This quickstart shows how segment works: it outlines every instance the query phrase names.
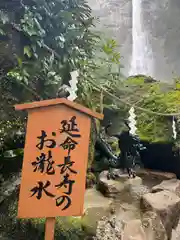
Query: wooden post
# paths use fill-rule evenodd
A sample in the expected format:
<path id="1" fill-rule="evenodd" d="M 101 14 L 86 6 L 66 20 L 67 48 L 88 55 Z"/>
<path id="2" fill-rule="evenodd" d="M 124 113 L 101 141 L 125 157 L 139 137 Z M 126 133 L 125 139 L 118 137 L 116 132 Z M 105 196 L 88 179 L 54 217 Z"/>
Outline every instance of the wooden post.
<path id="1" fill-rule="evenodd" d="M 53 217 L 50 217 L 46 218 L 45 233 L 45 240 L 54 240 L 55 223 L 55 218 Z"/>

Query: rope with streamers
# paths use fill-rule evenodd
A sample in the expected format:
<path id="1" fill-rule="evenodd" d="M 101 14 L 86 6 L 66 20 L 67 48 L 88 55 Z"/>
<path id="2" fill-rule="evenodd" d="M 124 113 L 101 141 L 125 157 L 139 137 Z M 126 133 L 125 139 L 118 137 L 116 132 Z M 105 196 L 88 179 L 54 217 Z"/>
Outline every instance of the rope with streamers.
<path id="1" fill-rule="evenodd" d="M 137 101 L 135 104 L 130 103 L 126 100 L 121 99 L 115 95 L 109 92 L 109 91 L 102 87 L 100 89 L 96 84 L 89 80 L 89 81 L 92 85 L 93 89 L 99 92 L 103 92 L 101 91 L 105 92 L 103 93 L 109 96 L 122 103 L 131 107 L 133 106 L 134 108 L 138 110 L 143 111 L 149 114 L 161 116 L 165 116 L 170 117 L 170 116 L 174 117 L 176 116 L 180 116 L 180 112 L 168 113 L 163 113 L 155 111 L 153 111 L 137 106 L 137 105 L 141 100 L 142 102 L 142 99 Z"/>

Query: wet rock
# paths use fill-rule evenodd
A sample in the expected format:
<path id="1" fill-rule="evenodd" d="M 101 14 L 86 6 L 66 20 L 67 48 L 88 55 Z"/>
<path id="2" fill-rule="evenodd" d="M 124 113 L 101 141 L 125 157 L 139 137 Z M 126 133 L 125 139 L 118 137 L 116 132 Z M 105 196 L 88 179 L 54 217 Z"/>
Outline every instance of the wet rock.
<path id="1" fill-rule="evenodd" d="M 107 209 L 106 207 L 100 206 L 102 207 L 95 207 L 87 209 L 82 218 L 82 227 L 85 232 L 89 235 L 94 236 L 96 233 L 97 226 L 98 222 L 101 218 L 105 216 L 109 216 L 111 214 L 110 209 Z"/>
<path id="2" fill-rule="evenodd" d="M 127 181 L 125 182 L 127 186 L 131 187 L 132 186 L 138 186 L 142 184 L 142 179 L 140 177 L 137 177 L 133 178 L 127 179 Z"/>
<path id="3" fill-rule="evenodd" d="M 151 211 L 147 211 L 142 217 L 142 223 L 144 230 L 146 234 L 147 240 L 167 240 L 167 234 L 163 224 L 160 218 L 157 214 L 157 213 Z"/>
<path id="4" fill-rule="evenodd" d="M 131 185 L 130 188 L 130 194 L 131 200 L 135 206 L 136 205 L 139 209 L 140 206 L 140 203 L 141 199 L 145 193 L 146 194 L 148 193 L 152 190 L 150 188 L 146 186 L 141 184 L 142 185 L 137 186 L 139 185 Z"/>
<path id="5" fill-rule="evenodd" d="M 125 186 L 124 181 L 127 179 L 122 179 L 122 182 L 121 182 L 117 180 L 114 180 L 110 179 L 110 181 L 107 177 L 108 172 L 107 171 L 103 171 L 99 176 L 99 180 L 97 188 L 98 188 L 98 189 L 104 196 L 109 197 L 116 197 L 117 195 L 118 194 L 123 192 L 124 190 L 125 192 Z"/>
<path id="6" fill-rule="evenodd" d="M 125 211 L 137 212 L 136 211 L 138 210 L 140 209 L 136 209 L 138 208 L 134 206 L 134 205 L 126 203 L 127 202 L 124 202 L 120 204 L 120 208 Z"/>
<path id="7" fill-rule="evenodd" d="M 172 236 L 171 240 L 179 240 L 180 238 L 180 220 L 177 227 L 177 228 L 172 230 Z"/>
<path id="8" fill-rule="evenodd" d="M 150 211 L 154 211 L 159 215 L 167 233 L 169 240 L 170 238 L 172 233 L 172 229 L 177 227 L 178 222 L 180 217 L 180 198 L 174 193 L 166 190 L 162 190 L 164 191 L 153 193 L 148 193 L 143 196 L 141 200 L 141 209 L 146 211 L 148 210 Z"/>
<path id="9" fill-rule="evenodd" d="M 124 225 L 130 221 L 130 220 L 135 219 L 141 219 L 141 217 L 139 209 L 135 208 L 133 208 L 129 209 L 127 211 L 127 209 L 123 211 L 121 208 L 119 212 L 118 210 L 116 213 L 116 220 L 121 221 Z"/>
<path id="10" fill-rule="evenodd" d="M 146 240 L 146 235 L 142 226 L 141 220 L 137 219 L 133 219 L 135 220 L 132 220 L 126 223 L 124 227 L 124 230 L 123 230 L 121 239 L 124 240 Z"/>
<path id="11" fill-rule="evenodd" d="M 176 178 L 176 174 L 172 173 L 164 172 L 154 171 L 147 169 L 138 169 L 136 173 L 138 174 L 136 175 L 143 178 L 147 178 L 152 180 L 153 179 L 160 180 L 160 181 L 172 179 Z"/>
<path id="12" fill-rule="evenodd" d="M 127 210 L 120 210 L 113 216 L 109 218 L 104 216 L 98 223 L 96 234 L 95 240 L 109 240 L 113 239 L 122 240 L 169 240 L 164 226 L 159 215 L 155 212 L 151 211 L 146 212 L 142 215 L 138 209 L 124 203 L 123 209 Z"/>
<path id="13" fill-rule="evenodd" d="M 111 212 L 111 208 L 112 200 L 108 198 L 104 198 L 104 196 L 99 192 L 96 189 L 92 188 L 94 189 L 90 189 L 86 190 L 85 194 L 84 209 L 84 214 L 82 218 L 82 226 L 85 231 L 90 235 L 95 235 L 98 221 L 104 216 L 110 216 Z"/>
<path id="14" fill-rule="evenodd" d="M 109 208 L 110 204 L 111 206 L 112 201 L 111 199 L 105 198 L 104 197 L 101 193 L 94 188 L 90 189 L 87 189 L 85 193 L 84 204 L 84 208 L 85 212 L 88 208 L 97 207 L 102 207 L 103 204 L 103 207 Z"/>
<path id="15" fill-rule="evenodd" d="M 119 209 L 116 209 L 116 211 L 115 215 L 109 217 L 103 217 L 98 223 L 96 234 L 96 240 L 109 240 L 113 239 L 121 240 L 122 238 L 122 236 L 123 230 L 126 224 L 133 219 L 139 219 L 140 221 L 140 210 L 131 205 L 126 203 L 122 203 L 121 205 L 119 202 Z"/>
<path id="16" fill-rule="evenodd" d="M 175 178 L 174 179 L 166 180 L 162 181 L 160 184 L 153 187 L 152 190 L 153 194 L 155 192 L 163 191 L 164 190 L 168 190 L 173 192 L 178 196 L 180 197 L 180 180 L 179 180 Z"/>
<path id="17" fill-rule="evenodd" d="M 137 186 L 141 184 L 142 183 L 142 179 L 138 177 L 132 178 L 134 179 L 129 179 L 128 175 L 126 174 L 119 175 L 116 177 L 115 175 L 115 180 L 109 179 L 107 178 L 108 172 L 109 171 L 105 171 L 100 174 L 98 184 L 98 189 L 104 196 L 109 197 L 117 197 L 121 195 L 122 196 L 123 194 L 128 192 L 132 185 L 133 186 Z"/>
<path id="18" fill-rule="evenodd" d="M 122 169 L 112 169 L 111 172 L 111 176 L 113 176 L 117 181 L 118 179 L 127 180 L 128 179 L 128 175 L 126 173 L 125 175 Z"/>

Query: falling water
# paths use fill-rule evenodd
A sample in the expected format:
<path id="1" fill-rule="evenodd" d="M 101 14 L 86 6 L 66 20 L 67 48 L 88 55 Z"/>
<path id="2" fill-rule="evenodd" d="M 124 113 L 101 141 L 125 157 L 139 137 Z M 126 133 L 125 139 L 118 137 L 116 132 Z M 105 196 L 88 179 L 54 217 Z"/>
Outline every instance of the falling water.
<path id="1" fill-rule="evenodd" d="M 149 76 L 153 76 L 153 57 L 151 48 L 149 44 L 147 30 L 146 32 L 143 25 L 142 10 L 142 1 L 144 0 L 132 0 L 132 53 L 131 66 L 129 74 L 130 76 L 134 75 L 143 74 Z"/>

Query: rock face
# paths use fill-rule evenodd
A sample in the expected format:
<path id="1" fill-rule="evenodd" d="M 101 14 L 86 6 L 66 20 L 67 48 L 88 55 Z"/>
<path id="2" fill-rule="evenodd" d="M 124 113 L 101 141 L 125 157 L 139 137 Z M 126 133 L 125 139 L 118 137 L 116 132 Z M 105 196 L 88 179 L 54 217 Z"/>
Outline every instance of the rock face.
<path id="1" fill-rule="evenodd" d="M 135 219 L 130 221 L 125 225 L 125 226 L 121 235 L 122 235 L 122 240 L 146 240 L 146 235 L 142 226 L 141 220 L 137 219 Z"/>
<path id="2" fill-rule="evenodd" d="M 103 216 L 109 216 L 111 212 L 111 208 L 112 200 L 107 198 L 104 198 L 102 194 L 95 189 L 94 188 L 86 190 L 85 196 L 84 211 L 84 215 L 82 218 L 84 224 L 82 224 L 83 229 L 90 235 L 94 235 L 96 231 L 97 223 Z"/>
<path id="3" fill-rule="evenodd" d="M 168 190 L 173 192 L 178 196 L 180 197 L 180 180 L 176 179 L 173 179 L 169 180 L 165 180 L 160 183 L 160 184 L 153 187 L 152 190 L 153 193 L 165 190 Z"/>
<path id="4" fill-rule="evenodd" d="M 102 172 L 99 176 L 98 189 L 104 196 L 109 197 L 114 197 L 118 194 L 121 193 L 125 190 L 125 186 L 123 182 L 120 182 L 116 180 L 111 180 L 113 179 L 108 180 L 107 177 L 108 172 L 106 171 Z"/>
<path id="5" fill-rule="evenodd" d="M 121 235 L 123 223 L 122 222 L 117 220 L 115 216 L 114 216 L 110 219 L 106 218 L 108 217 L 103 217 L 98 223 L 98 225 L 96 233 L 96 238 L 95 236 L 94 240 L 107 240 L 111 239 L 116 240 L 121 240 Z"/>
<path id="6" fill-rule="evenodd" d="M 178 240 L 180 236 L 179 234 L 180 218 L 180 180 L 176 179 L 173 174 L 153 172 L 145 171 L 143 178 L 137 177 L 133 179 L 129 179 L 127 175 L 117 171 L 115 171 L 115 180 L 108 180 L 107 177 L 108 171 L 103 171 L 99 177 L 99 190 L 106 196 L 114 198 L 111 204 L 113 210 L 109 216 L 100 219 L 97 224 L 96 239 L 106 240 L 110 239 L 131 240 Z M 152 184 L 158 184 L 153 187 L 151 185 L 144 185 L 144 178 L 150 178 L 150 181 L 155 180 Z M 162 180 L 160 184 L 157 183 Z M 109 199 L 113 198 L 106 198 Z"/>
<path id="7" fill-rule="evenodd" d="M 99 175 L 98 189 L 104 196 L 109 197 L 116 197 L 120 195 L 123 195 L 123 193 L 127 193 L 128 191 L 128 189 L 130 189 L 132 185 L 139 185 L 142 183 L 142 179 L 138 177 L 137 177 L 133 179 L 129 179 L 127 174 L 125 174 L 120 176 L 115 180 L 111 180 L 113 179 L 108 180 L 107 177 L 108 172 L 106 170 Z"/>
<path id="8" fill-rule="evenodd" d="M 132 13 L 131 15 L 132 9 L 132 4 L 131 0 L 120 0 L 122 1 L 116 0 L 88 0 L 89 4 L 93 10 L 93 14 L 100 19 L 100 22 L 97 27 L 101 30 L 105 32 L 110 38 L 114 37 L 116 38 L 119 45 L 121 45 L 120 50 L 123 57 L 122 62 L 123 60 L 125 73 L 128 73 L 130 66 L 132 49 L 131 45 L 132 39 L 132 33 L 131 35 L 132 29 L 132 18 L 131 20 Z"/>
<path id="9" fill-rule="evenodd" d="M 150 192 L 150 188 L 148 188 L 148 187 L 141 184 L 142 185 L 137 186 L 139 185 L 131 185 L 129 189 L 130 196 L 134 205 L 135 205 L 139 208 L 140 207 L 140 203 L 141 199 L 143 196 L 145 194 Z"/>
<path id="10" fill-rule="evenodd" d="M 166 240 L 168 239 L 166 231 L 159 216 L 155 212 L 147 211 L 149 212 L 145 212 L 145 213 L 142 217 L 142 224 L 147 237 L 146 239 L 149 240 Z"/>
<path id="11" fill-rule="evenodd" d="M 171 240 L 179 240 L 180 238 L 180 220 L 177 227 L 177 228 L 172 230 L 172 236 Z"/>
<path id="12" fill-rule="evenodd" d="M 98 240 L 109 240 L 113 239 L 122 240 L 168 240 L 167 236 L 166 231 L 161 221 L 159 216 L 154 212 L 146 212 L 143 216 L 142 221 L 140 218 L 136 218 L 129 212 L 121 212 L 121 215 L 113 216 L 109 219 L 107 217 L 103 217 L 98 223 L 98 225 L 95 239 Z"/>
<path id="13" fill-rule="evenodd" d="M 147 211 L 148 210 L 156 212 L 159 215 L 162 222 L 166 230 L 168 237 L 170 238 L 172 233 L 172 229 L 177 227 L 180 216 L 180 199 L 175 193 L 165 190 L 162 191 L 154 193 L 148 193 L 143 196 L 141 202 L 141 207 L 143 211 Z"/>
<path id="14" fill-rule="evenodd" d="M 137 175 L 140 177 L 145 178 L 149 178 L 147 179 L 151 180 L 155 179 L 161 181 L 165 180 L 176 179 L 176 174 L 172 173 L 164 172 L 155 171 L 147 169 L 140 169 L 137 171 Z"/>
<path id="15" fill-rule="evenodd" d="M 142 12 L 142 26 L 146 33 L 149 41 L 149 47 L 152 49 L 154 62 L 153 71 L 151 75 L 157 79 L 169 81 L 172 79 L 173 72 L 176 76 L 180 75 L 180 67 L 179 69 L 180 61 L 179 57 L 180 51 L 180 31 L 179 27 L 180 17 L 179 13 L 180 9 L 180 4 L 179 0 L 167 0 L 163 1 L 153 0 L 141 0 Z M 95 16 L 100 18 L 99 28 L 109 32 L 109 37 L 115 36 L 120 46 L 120 52 L 123 57 L 122 62 L 125 67 L 124 72 L 127 76 L 130 69 L 132 50 L 132 21 L 136 20 L 132 18 L 132 13 L 133 3 L 137 1 L 129 0 L 88 0 L 89 4 L 92 8 Z M 156 64 L 160 62 L 160 65 Z"/>

